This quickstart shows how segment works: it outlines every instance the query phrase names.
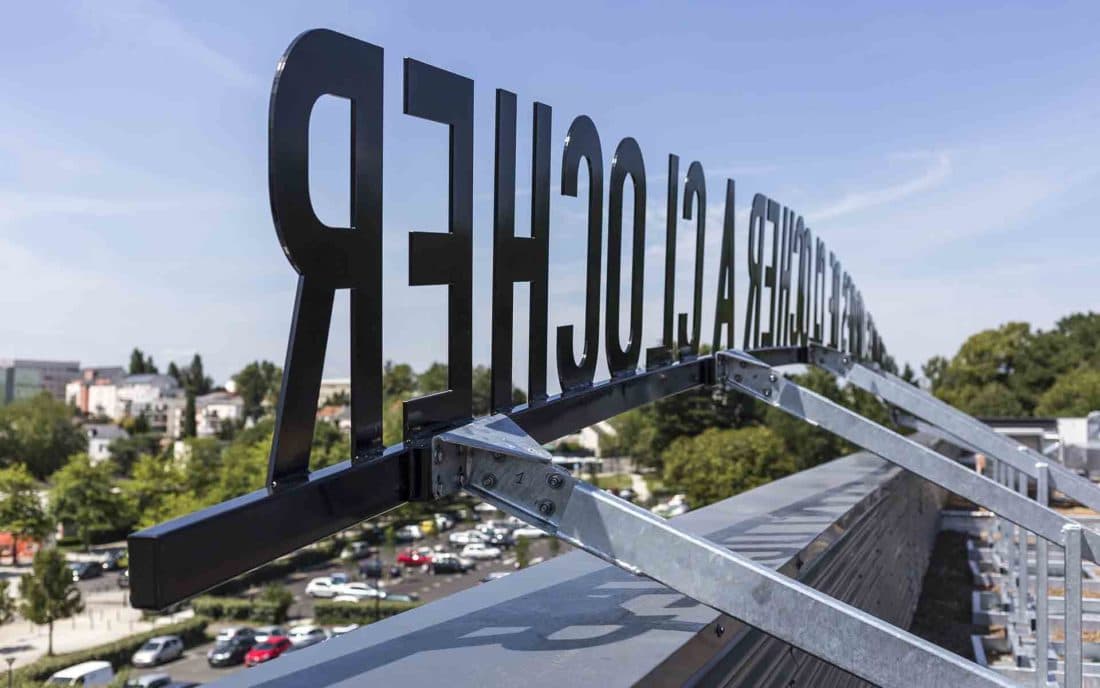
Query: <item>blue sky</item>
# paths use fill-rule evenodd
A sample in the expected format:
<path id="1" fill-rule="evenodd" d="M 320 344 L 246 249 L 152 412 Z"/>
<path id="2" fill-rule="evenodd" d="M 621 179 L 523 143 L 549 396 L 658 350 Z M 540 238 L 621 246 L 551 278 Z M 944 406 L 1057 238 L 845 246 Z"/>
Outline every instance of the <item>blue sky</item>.
<path id="1" fill-rule="evenodd" d="M 724 177 L 738 182 L 738 266 L 743 262 L 745 219 L 752 192 L 764 192 L 801 212 L 853 275 L 891 351 L 904 362 L 953 353 L 968 333 L 1015 319 L 1047 328 L 1062 314 L 1095 307 L 1100 259 L 1090 240 L 1100 212 L 1092 198 L 1100 175 L 1100 48 L 1094 36 L 1100 9 L 1095 3 L 928 3 L 760 4 L 440 3 L 162 3 L 140 0 L 123 2 L 21 3 L 8 9 L 0 38 L 0 356 L 75 358 L 86 364 L 122 363 L 136 344 L 163 365 L 200 351 L 219 382 L 252 358 L 283 359 L 296 277 L 275 241 L 266 188 L 267 105 L 276 62 L 295 35 L 309 28 L 328 27 L 385 47 L 385 356 L 421 367 L 445 355 L 444 288 L 407 288 L 407 231 L 445 229 L 445 128 L 401 114 L 401 58 L 409 55 L 475 79 L 475 360 L 487 363 L 493 89 L 503 86 L 520 96 L 519 185 L 527 185 L 531 101 L 554 106 L 554 177 L 569 120 L 587 113 L 599 126 L 606 165 L 619 138 L 633 135 L 642 145 L 649 178 L 645 342 L 658 338 L 666 154 L 704 163 L 710 199 L 703 333 L 710 333 Z M 582 307 L 583 200 L 561 197 L 554 179 L 551 238 L 551 329 L 579 318 Z M 318 104 L 313 120 L 313 201 L 321 218 L 334 224 L 346 216 L 346 105 L 330 98 Z M 325 374 L 347 375 L 347 299 L 338 301 Z M 687 310 L 690 251 L 683 249 L 677 300 Z M 738 318 L 743 314 L 743 272 L 739 275 Z M 527 196 L 519 195 L 517 215 L 527 217 Z M 681 222 L 681 236 L 688 247 L 689 222 Z"/>

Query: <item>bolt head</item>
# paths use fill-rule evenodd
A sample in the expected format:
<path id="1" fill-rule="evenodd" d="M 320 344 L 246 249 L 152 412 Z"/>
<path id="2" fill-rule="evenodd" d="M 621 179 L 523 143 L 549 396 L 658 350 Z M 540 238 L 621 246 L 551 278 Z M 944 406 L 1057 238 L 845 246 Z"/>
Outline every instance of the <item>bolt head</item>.
<path id="1" fill-rule="evenodd" d="M 542 500 L 537 505 L 537 509 L 542 516 L 547 517 L 553 515 L 555 508 L 553 502 L 546 500 Z"/>
<path id="2" fill-rule="evenodd" d="M 550 473 L 547 477 L 547 482 L 549 486 L 553 489 L 559 489 L 564 485 L 564 481 L 561 475 L 557 473 Z"/>
<path id="3" fill-rule="evenodd" d="M 768 378 L 770 382 L 774 382 L 773 383 L 777 381 L 777 376 L 773 373 L 769 374 Z"/>
<path id="4" fill-rule="evenodd" d="M 489 473 L 484 475 L 481 480 L 481 484 L 483 488 L 487 489 L 491 489 L 495 486 L 496 482 L 496 478 L 493 474 Z"/>
<path id="5" fill-rule="evenodd" d="M 771 395 L 771 390 L 769 389 L 764 389 L 763 391 L 763 395 L 766 397 L 770 397 Z"/>
<path id="6" fill-rule="evenodd" d="M 735 374 L 734 377 L 735 382 L 741 383 L 743 379 L 742 375 L 738 374 Z"/>

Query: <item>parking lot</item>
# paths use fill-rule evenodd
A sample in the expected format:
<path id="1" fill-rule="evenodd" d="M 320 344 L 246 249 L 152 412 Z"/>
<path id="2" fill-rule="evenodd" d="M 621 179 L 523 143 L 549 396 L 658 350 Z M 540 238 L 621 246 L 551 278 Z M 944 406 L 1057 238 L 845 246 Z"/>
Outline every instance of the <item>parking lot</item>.
<path id="1" fill-rule="evenodd" d="M 402 576 L 381 580 L 381 586 L 387 593 L 417 595 L 421 603 L 426 603 L 479 584 L 490 573 L 516 571 L 516 554 L 513 548 L 504 550 L 500 559 L 477 562 L 475 568 L 462 574 L 432 574 L 429 567 L 401 567 Z M 353 579 L 359 579 L 358 562 L 340 560 L 289 575 L 282 583 L 292 592 L 294 599 L 289 611 L 291 618 L 288 627 L 312 618 L 314 600 L 304 592 L 310 579 L 335 573 L 344 573 Z M 243 665 L 223 668 L 213 668 L 208 665 L 205 655 L 214 643 L 208 643 L 187 650 L 183 657 L 156 668 L 137 671 L 132 675 L 167 673 L 173 680 L 206 683 L 244 669 Z M 413 543 L 397 545 L 392 556 L 383 551 L 382 560 L 387 571 L 393 562 L 393 557 L 407 547 L 432 547 L 441 546 L 449 550 L 462 549 L 448 544 L 448 532 L 426 537 Z M 529 561 L 536 562 L 550 557 L 551 547 L 548 537 L 529 540 Z M 111 576 L 87 582 L 87 588 L 104 588 L 108 583 L 115 586 L 115 577 Z M 222 623 L 211 627 L 211 631 L 234 624 Z M 370 610 L 371 600 L 366 600 L 360 603 Z M 468 525 L 459 525 L 458 530 L 466 529 Z M 561 552 L 569 548 L 562 544 Z"/>

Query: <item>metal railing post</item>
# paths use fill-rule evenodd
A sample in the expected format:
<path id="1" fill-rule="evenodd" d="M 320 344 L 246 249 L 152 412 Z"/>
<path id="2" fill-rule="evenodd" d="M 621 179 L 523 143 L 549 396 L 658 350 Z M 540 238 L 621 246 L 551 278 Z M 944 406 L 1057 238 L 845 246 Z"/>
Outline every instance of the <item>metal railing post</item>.
<path id="1" fill-rule="evenodd" d="M 1083 676 L 1082 621 L 1082 527 L 1078 524 L 1066 524 L 1062 529 L 1064 541 L 1065 563 L 1065 589 L 1064 593 L 1065 609 L 1064 625 L 1065 629 L 1065 666 L 1064 671 L 1066 688 L 1081 688 Z"/>
<path id="2" fill-rule="evenodd" d="M 1038 536 L 1037 540 L 1036 619 L 1036 664 L 1037 684 L 1038 688 L 1045 688 L 1048 684 L 1049 627 L 1048 572 L 1048 541 Z M 1049 497 L 1048 468 L 1047 463 L 1040 462 L 1036 463 L 1037 478 L 1037 501 L 1044 506 L 1048 505 Z"/>
<path id="3" fill-rule="evenodd" d="M 1016 564 L 1016 595 L 1017 619 L 1019 624 L 1023 625 L 1028 623 L 1027 607 L 1028 599 L 1028 568 L 1027 564 L 1028 540 L 1028 531 L 1018 525 L 1015 530 L 1017 535 Z M 1027 498 L 1028 490 L 1028 475 L 1022 471 L 1015 471 L 1017 475 L 1018 489 L 1023 496 Z"/>

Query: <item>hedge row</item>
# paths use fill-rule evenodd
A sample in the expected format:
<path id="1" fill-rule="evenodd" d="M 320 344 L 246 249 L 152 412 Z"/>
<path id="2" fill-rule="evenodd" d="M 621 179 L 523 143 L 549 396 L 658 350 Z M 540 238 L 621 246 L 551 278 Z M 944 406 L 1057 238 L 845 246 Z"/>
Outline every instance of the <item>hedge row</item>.
<path id="1" fill-rule="evenodd" d="M 190 604 L 196 614 L 214 620 L 250 621 L 263 624 L 279 624 L 286 621 L 288 605 L 261 599 L 251 600 L 231 597 L 209 596 L 202 596 L 192 600 Z"/>
<path id="2" fill-rule="evenodd" d="M 418 606 L 417 602 L 405 602 L 365 600 L 361 602 L 316 601 L 314 605 L 314 623 L 321 625 L 344 625 L 354 623 L 365 625 L 377 620 L 403 612 Z"/>
<path id="3" fill-rule="evenodd" d="M 98 660 L 110 662 L 116 671 L 124 665 L 128 665 L 133 654 L 150 639 L 164 635 L 178 635 L 186 647 L 191 647 L 208 641 L 205 631 L 209 619 L 198 616 L 181 622 L 160 626 L 152 630 L 129 636 L 113 642 L 84 650 L 48 657 L 44 657 L 16 670 L 14 674 L 17 680 L 42 682 L 56 672 L 67 667 L 87 661 Z"/>

